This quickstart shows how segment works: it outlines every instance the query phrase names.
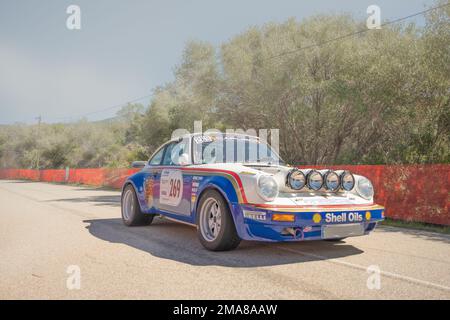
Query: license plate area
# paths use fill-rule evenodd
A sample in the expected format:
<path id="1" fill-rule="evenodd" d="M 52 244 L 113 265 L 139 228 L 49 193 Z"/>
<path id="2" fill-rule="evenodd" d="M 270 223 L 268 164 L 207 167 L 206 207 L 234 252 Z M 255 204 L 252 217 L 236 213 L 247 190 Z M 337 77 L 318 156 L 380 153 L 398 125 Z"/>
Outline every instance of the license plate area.
<path id="1" fill-rule="evenodd" d="M 322 226 L 322 238 L 325 239 L 331 239 L 349 237 L 356 236 L 360 236 L 364 234 L 364 225 L 360 223 L 356 223 L 358 224 L 348 224 L 330 225 L 326 225 Z"/>

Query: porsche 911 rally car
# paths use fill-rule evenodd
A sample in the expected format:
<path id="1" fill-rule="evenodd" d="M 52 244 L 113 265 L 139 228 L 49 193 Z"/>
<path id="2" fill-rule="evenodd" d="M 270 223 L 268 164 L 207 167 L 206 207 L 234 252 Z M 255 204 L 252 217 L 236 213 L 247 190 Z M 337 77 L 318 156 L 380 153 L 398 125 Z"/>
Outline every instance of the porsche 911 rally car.
<path id="1" fill-rule="evenodd" d="M 371 183 L 367 178 L 344 171 L 301 169 L 285 165 L 276 152 L 265 142 L 254 136 L 235 134 L 214 133 L 210 134 L 191 134 L 166 142 L 154 153 L 148 162 L 134 162 L 133 167 L 142 167 L 142 170 L 129 177 L 124 183 L 121 201 L 123 223 L 128 226 L 147 225 L 158 215 L 195 226 L 201 243 L 209 250 L 228 250 L 236 248 L 242 240 L 276 241 L 339 240 L 348 237 L 366 235 L 374 229 L 379 221 L 384 220 L 384 208 L 373 202 L 374 191 Z"/>

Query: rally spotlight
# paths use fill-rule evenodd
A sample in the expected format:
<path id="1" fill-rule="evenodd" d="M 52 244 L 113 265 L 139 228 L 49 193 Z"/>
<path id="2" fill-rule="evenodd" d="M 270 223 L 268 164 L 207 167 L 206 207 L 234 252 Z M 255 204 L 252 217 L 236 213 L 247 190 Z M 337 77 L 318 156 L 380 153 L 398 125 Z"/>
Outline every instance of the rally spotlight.
<path id="1" fill-rule="evenodd" d="M 334 192 L 339 190 L 340 186 L 340 178 L 338 174 L 334 171 L 330 170 L 324 174 L 324 180 L 325 188 L 330 191 Z"/>
<path id="2" fill-rule="evenodd" d="M 340 183 L 343 190 L 348 191 L 354 190 L 353 189 L 355 185 L 355 179 L 353 175 L 353 174 L 348 171 L 344 171 L 340 176 Z"/>
<path id="3" fill-rule="evenodd" d="M 287 185 L 291 188 L 298 191 L 302 189 L 306 184 L 306 177 L 304 173 L 298 169 L 293 169 L 288 173 L 287 178 Z"/>
<path id="4" fill-rule="evenodd" d="M 323 185 L 324 181 L 322 174 L 318 171 L 316 170 L 312 170 L 308 172 L 307 177 L 307 186 L 312 190 L 317 191 L 321 189 Z"/>

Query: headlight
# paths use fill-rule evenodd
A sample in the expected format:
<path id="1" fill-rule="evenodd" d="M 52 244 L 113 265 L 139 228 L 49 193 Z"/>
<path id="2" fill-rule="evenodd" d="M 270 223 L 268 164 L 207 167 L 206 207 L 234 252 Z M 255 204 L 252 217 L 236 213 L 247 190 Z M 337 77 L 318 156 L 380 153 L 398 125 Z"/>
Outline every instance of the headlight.
<path id="1" fill-rule="evenodd" d="M 356 190 L 359 195 L 364 198 L 368 200 L 372 198 L 374 194 L 374 191 L 373 186 L 369 179 L 365 178 L 366 177 L 362 177 L 358 179 Z"/>
<path id="2" fill-rule="evenodd" d="M 321 173 L 315 170 L 311 170 L 307 175 L 307 184 L 309 188 L 316 191 L 322 188 L 323 184 L 323 177 Z"/>
<path id="3" fill-rule="evenodd" d="M 272 201 L 277 197 L 278 193 L 278 185 L 274 178 L 271 176 L 265 175 L 261 175 L 258 179 L 258 186 L 257 190 L 259 195 L 266 201 Z"/>
<path id="4" fill-rule="evenodd" d="M 340 180 L 339 176 L 336 172 L 332 171 L 329 171 L 325 173 L 324 177 L 324 181 L 326 189 L 333 192 L 338 190 L 340 187 Z"/>
<path id="5" fill-rule="evenodd" d="M 305 186 L 306 182 L 306 178 L 303 172 L 297 169 L 293 169 L 288 173 L 287 178 L 287 185 L 291 188 L 295 190 L 300 190 Z"/>
<path id="6" fill-rule="evenodd" d="M 341 174 L 340 178 L 341 182 L 341 187 L 346 191 L 350 191 L 354 188 L 355 184 L 355 179 L 353 175 L 349 171 L 345 171 Z"/>

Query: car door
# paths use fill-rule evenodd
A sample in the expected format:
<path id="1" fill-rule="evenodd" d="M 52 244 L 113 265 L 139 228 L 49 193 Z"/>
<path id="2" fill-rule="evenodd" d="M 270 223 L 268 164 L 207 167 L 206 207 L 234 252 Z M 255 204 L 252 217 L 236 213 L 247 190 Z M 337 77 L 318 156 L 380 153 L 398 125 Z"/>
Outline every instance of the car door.
<path id="1" fill-rule="evenodd" d="M 192 176 L 182 170 L 184 166 L 188 164 L 184 162 L 180 163 L 181 158 L 185 159 L 189 152 L 190 145 L 188 140 L 182 140 L 168 144 L 165 150 L 161 165 L 162 169 L 158 174 L 157 179 L 159 194 L 157 204 L 158 205 L 157 210 L 160 211 L 178 215 L 187 216 L 191 215 L 191 198 Z"/>
<path id="2" fill-rule="evenodd" d="M 146 206 L 145 211 L 149 213 L 156 213 L 157 209 L 157 205 L 159 194 L 159 174 L 160 170 L 159 168 L 161 164 L 165 149 L 165 145 L 158 150 L 154 154 L 149 161 L 147 165 L 143 170 L 144 176 L 144 183 L 143 181 L 144 189 L 144 194 L 145 202 Z"/>

